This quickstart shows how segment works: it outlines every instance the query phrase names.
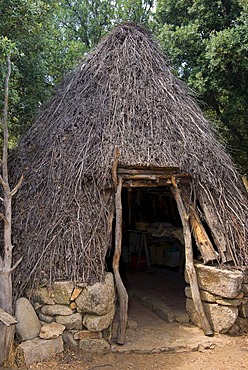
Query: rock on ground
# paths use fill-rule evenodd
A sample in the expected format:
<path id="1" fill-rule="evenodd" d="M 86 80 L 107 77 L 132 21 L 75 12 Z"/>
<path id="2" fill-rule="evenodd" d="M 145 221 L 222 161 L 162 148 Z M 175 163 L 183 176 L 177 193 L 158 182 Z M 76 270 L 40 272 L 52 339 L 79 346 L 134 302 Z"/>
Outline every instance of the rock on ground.
<path id="1" fill-rule="evenodd" d="M 38 338 L 21 343 L 18 347 L 18 352 L 19 350 L 23 354 L 26 365 L 30 365 L 34 363 L 43 361 L 44 360 L 48 359 L 61 352 L 63 352 L 63 343 L 62 336 L 59 336 L 58 338 L 46 340 Z"/>
<path id="2" fill-rule="evenodd" d="M 32 339 L 38 336 L 40 332 L 41 326 L 41 324 L 35 311 L 30 302 L 26 298 L 22 297 L 22 298 L 17 299 L 16 303 L 15 316 L 18 322 L 16 325 L 16 333 L 19 340 L 24 341 Z"/>
<path id="3" fill-rule="evenodd" d="M 231 306 L 225 306 L 203 302 L 203 305 L 206 315 L 213 330 L 218 333 L 225 333 L 229 331 L 234 324 L 238 316 L 238 308 Z M 195 324 L 200 327 L 200 323 L 197 315 L 195 309 L 193 300 L 187 298 L 186 303 L 186 308 L 187 312 L 189 312 L 191 320 Z"/>

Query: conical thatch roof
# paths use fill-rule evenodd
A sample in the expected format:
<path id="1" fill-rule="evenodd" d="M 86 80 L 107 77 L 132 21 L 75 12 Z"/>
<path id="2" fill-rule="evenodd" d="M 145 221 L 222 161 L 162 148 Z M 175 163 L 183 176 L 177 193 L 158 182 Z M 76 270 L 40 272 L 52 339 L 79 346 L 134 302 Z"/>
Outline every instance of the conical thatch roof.
<path id="1" fill-rule="evenodd" d="M 102 189 L 112 185 L 111 174 L 114 149 L 117 145 L 120 151 L 119 163 L 123 165 L 138 165 L 175 166 L 192 175 L 192 188 L 196 198 L 206 202 L 216 215 L 217 223 L 236 264 L 243 265 L 248 263 L 247 252 L 248 247 L 247 226 L 247 202 L 235 169 L 230 159 L 216 139 L 212 130 L 186 88 L 172 73 L 158 46 L 143 27 L 132 24 L 124 24 L 114 29 L 83 62 L 78 68 L 69 74 L 21 142 L 11 163 L 17 179 L 23 172 L 25 181 L 17 197 L 14 236 L 15 234 L 17 255 L 24 254 L 24 259 L 15 280 L 22 281 L 20 288 L 25 285 L 29 278 L 70 279 L 89 281 L 100 280 L 104 272 L 104 259 L 111 237 L 108 231 L 108 215 L 113 206 L 113 197 L 106 203 Z"/>

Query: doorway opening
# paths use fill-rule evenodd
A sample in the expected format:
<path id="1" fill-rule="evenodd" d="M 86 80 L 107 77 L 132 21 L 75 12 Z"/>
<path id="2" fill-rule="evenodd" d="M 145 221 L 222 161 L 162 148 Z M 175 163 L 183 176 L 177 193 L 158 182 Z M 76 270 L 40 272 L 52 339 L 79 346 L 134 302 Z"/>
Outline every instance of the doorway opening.
<path id="1" fill-rule="evenodd" d="M 177 186 L 177 182 L 189 181 L 189 175 L 181 172 L 177 167 L 164 168 L 160 167 L 118 167 L 116 182 L 116 203 L 115 246 L 115 251 L 113 261 L 113 267 L 119 299 L 120 307 L 119 333 L 117 337 L 117 343 L 124 344 L 125 330 L 129 307 L 127 306 L 128 298 L 134 298 L 151 309 L 166 321 L 188 322 L 189 320 L 186 310 L 184 289 L 186 285 L 184 279 L 184 258 L 185 254 L 183 229 L 181 221 L 182 214 L 177 210 L 178 204 L 173 189 Z M 121 280 L 119 266 L 120 256 L 126 268 L 126 274 Z"/>
<path id="2" fill-rule="evenodd" d="M 122 236 L 122 258 L 125 268 L 125 274 L 122 279 L 131 299 L 130 306 L 133 300 L 137 300 L 144 305 L 165 319 L 165 321 L 170 321 L 188 322 L 185 306 L 185 295 L 184 291 L 186 284 L 184 278 L 184 270 L 185 256 L 183 231 L 180 217 L 175 200 L 169 186 L 148 187 L 124 188 L 122 191 L 122 213 L 123 217 Z"/>

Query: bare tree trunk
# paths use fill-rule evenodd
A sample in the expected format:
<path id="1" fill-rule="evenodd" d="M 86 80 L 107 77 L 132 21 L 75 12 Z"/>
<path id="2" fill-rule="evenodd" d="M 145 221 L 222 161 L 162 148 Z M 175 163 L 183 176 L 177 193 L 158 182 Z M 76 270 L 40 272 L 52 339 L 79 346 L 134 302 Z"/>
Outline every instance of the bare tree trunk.
<path id="1" fill-rule="evenodd" d="M 11 273 L 1 271 L 0 276 L 0 306 L 5 311 L 12 315 L 13 311 L 12 302 L 12 284 Z M 15 325 L 7 326 L 0 322 L 0 365 L 1 367 L 8 357 L 13 341 Z"/>
<path id="2" fill-rule="evenodd" d="M 2 200 L 4 204 L 4 213 L 0 213 L 0 217 L 4 223 L 4 244 L 3 253 L 0 257 L 0 308 L 1 308 L 12 316 L 13 311 L 12 294 L 12 281 L 11 274 L 21 261 L 21 258 L 12 268 L 12 252 L 13 250 L 11 234 L 12 218 L 12 198 L 19 188 L 21 186 L 22 178 L 14 189 L 10 190 L 8 174 L 8 108 L 9 86 L 9 80 L 11 72 L 11 66 L 10 55 L 7 58 L 7 73 L 5 81 L 5 87 L 4 110 L 3 119 L 2 123 L 4 140 L 3 146 L 2 169 L 2 175 L 0 175 L 0 182 L 3 188 L 3 193 L 4 195 Z M 14 326 L 8 326 L 0 322 L 0 367 L 8 357 L 12 345 L 14 333 Z"/>

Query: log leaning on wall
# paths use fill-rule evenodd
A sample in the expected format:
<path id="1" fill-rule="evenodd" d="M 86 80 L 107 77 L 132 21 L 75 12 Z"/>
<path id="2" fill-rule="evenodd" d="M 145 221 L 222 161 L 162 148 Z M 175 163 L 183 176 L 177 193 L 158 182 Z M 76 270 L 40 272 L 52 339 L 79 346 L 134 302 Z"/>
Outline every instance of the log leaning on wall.
<path id="1" fill-rule="evenodd" d="M 172 183 L 173 185 L 172 190 L 178 209 L 181 219 L 183 228 L 185 244 L 185 268 L 188 275 L 189 280 L 191 289 L 193 302 L 204 334 L 209 336 L 214 334 L 212 330 L 205 313 L 201 299 L 198 285 L 196 273 L 193 260 L 193 252 L 192 245 L 191 232 L 189 222 L 189 216 L 186 211 L 181 196 L 180 191 L 178 188 L 177 183 L 175 178 L 172 178 Z"/>
<path id="2" fill-rule="evenodd" d="M 200 252 L 203 259 L 204 264 L 205 264 L 210 261 L 216 260 L 218 258 L 218 254 L 215 250 L 210 240 L 198 215 L 195 209 L 191 206 L 190 207 L 190 223 L 192 231 L 193 234 L 198 248 Z"/>

